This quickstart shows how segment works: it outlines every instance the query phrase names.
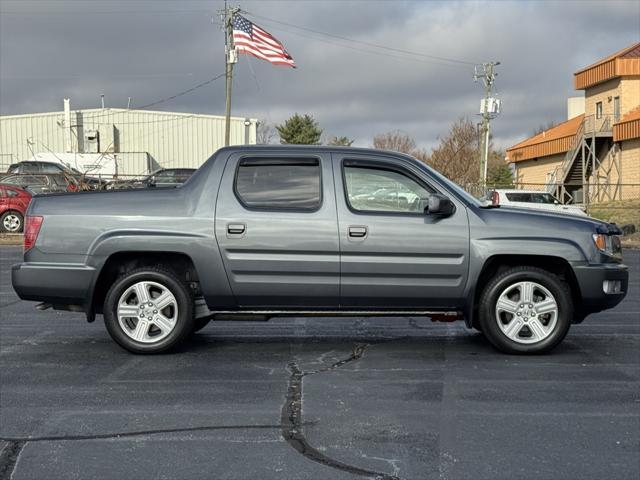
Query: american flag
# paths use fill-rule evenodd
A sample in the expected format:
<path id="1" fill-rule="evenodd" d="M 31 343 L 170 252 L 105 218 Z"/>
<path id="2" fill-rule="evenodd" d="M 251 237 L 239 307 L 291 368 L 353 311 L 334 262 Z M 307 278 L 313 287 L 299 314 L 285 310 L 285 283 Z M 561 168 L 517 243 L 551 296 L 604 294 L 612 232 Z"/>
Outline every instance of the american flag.
<path id="1" fill-rule="evenodd" d="M 296 69 L 296 66 L 291 55 L 287 52 L 282 44 L 270 34 L 245 18 L 239 14 L 235 14 L 233 18 L 233 39 L 235 48 L 240 52 L 246 53 L 270 62 L 276 65 L 290 66 Z"/>

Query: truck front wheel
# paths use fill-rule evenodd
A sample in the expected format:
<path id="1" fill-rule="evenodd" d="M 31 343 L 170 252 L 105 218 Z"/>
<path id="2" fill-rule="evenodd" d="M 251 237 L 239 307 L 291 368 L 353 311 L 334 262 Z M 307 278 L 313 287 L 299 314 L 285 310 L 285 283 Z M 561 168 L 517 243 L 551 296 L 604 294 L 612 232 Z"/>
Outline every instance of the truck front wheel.
<path id="1" fill-rule="evenodd" d="M 193 300 L 189 287 L 169 270 L 151 267 L 143 267 L 126 273 L 117 279 L 107 293 L 104 304 L 104 318 L 106 327 L 111 337 L 122 347 L 134 353 L 162 353 L 174 348 L 192 332 L 194 323 Z"/>
<path id="2" fill-rule="evenodd" d="M 508 269 L 490 281 L 485 288 L 480 299 L 479 309 L 481 329 L 489 341 L 498 349 L 506 353 L 519 354 L 532 354 L 548 352 L 560 343 L 567 333 L 571 324 L 573 313 L 572 297 L 568 285 L 560 278 L 548 271 L 536 267 L 522 266 Z"/>

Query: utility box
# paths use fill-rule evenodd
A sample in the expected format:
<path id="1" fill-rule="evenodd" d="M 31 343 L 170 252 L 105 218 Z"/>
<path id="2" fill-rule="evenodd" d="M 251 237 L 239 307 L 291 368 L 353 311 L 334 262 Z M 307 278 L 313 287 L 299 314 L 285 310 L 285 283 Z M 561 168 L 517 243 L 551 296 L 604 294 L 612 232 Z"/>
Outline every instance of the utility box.
<path id="1" fill-rule="evenodd" d="M 484 114 L 497 115 L 500 113 L 501 105 L 501 100 L 493 97 L 488 98 L 484 98 L 481 100 L 480 111 L 481 116 Z"/>

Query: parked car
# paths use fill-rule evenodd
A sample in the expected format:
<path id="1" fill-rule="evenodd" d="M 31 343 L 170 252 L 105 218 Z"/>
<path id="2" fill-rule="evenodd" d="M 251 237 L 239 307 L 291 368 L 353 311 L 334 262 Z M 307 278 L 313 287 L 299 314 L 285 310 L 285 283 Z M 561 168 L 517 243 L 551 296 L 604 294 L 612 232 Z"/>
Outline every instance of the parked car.
<path id="1" fill-rule="evenodd" d="M 7 185 L 0 185 L 0 231 L 7 233 L 18 233 L 23 231 L 25 215 L 32 196 L 29 192 L 21 188 Z"/>
<path id="2" fill-rule="evenodd" d="M 565 205 L 560 203 L 554 196 L 547 192 L 532 190 L 517 190 L 495 189 L 490 194 L 491 201 L 495 205 L 503 205 L 507 206 L 545 210 L 582 216 L 587 216 L 584 207 L 577 205 Z"/>
<path id="3" fill-rule="evenodd" d="M 6 173 L 29 175 L 63 175 L 72 178 L 79 188 L 84 190 L 89 189 L 102 189 L 106 183 L 100 179 L 88 176 L 72 168 L 59 163 L 40 161 L 30 161 L 22 161 L 11 165 Z"/>
<path id="4" fill-rule="evenodd" d="M 63 174 L 11 174 L 4 177 L 0 178 L 0 184 L 18 186 L 27 190 L 33 195 L 40 194 L 71 192 L 79 191 L 80 187 L 74 178 Z"/>
<path id="5" fill-rule="evenodd" d="M 120 346 L 137 353 L 159 353 L 174 347 L 212 319 L 246 318 L 263 319 L 283 315 L 424 315 L 436 320 L 464 319 L 467 327 L 479 329 L 496 348 L 509 353 L 547 353 L 565 337 L 572 323 L 580 323 L 588 314 L 614 307 L 627 295 L 628 269 L 622 262 L 618 227 L 594 219 L 535 210 L 483 204 L 422 162 L 398 153 L 341 147 L 239 146 L 219 149 L 185 184 L 178 188 L 94 192 L 34 198 L 27 214 L 23 262 L 12 268 L 12 285 L 21 299 L 44 302 L 38 307 L 85 311 L 89 322 L 102 313 L 108 332 Z M 356 196 L 392 183 L 412 193 L 418 201 L 381 205 L 378 197 L 371 203 L 354 201 Z M 83 225 L 69 237 L 69 224 Z"/>
<path id="6" fill-rule="evenodd" d="M 150 188 L 154 187 L 165 188 L 176 187 L 186 182 L 196 170 L 192 168 L 172 168 L 170 169 L 159 169 L 148 175 L 141 178 L 126 180 L 127 179 L 114 180 L 107 185 L 107 189 L 113 190 L 117 189 L 138 188 Z"/>

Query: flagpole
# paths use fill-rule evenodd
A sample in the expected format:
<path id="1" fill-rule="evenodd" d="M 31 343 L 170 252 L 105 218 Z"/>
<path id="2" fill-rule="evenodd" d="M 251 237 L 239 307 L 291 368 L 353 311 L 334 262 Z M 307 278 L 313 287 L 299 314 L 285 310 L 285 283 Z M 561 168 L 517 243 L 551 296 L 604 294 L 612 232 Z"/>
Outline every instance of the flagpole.
<path id="1" fill-rule="evenodd" d="M 230 132 L 231 100 L 232 90 L 233 64 L 237 62 L 237 55 L 234 48 L 233 41 L 233 15 L 239 11 L 239 8 L 228 8 L 225 0 L 225 37 L 226 83 L 226 100 L 225 123 L 225 140 L 224 145 L 227 146 L 230 144 Z"/>

